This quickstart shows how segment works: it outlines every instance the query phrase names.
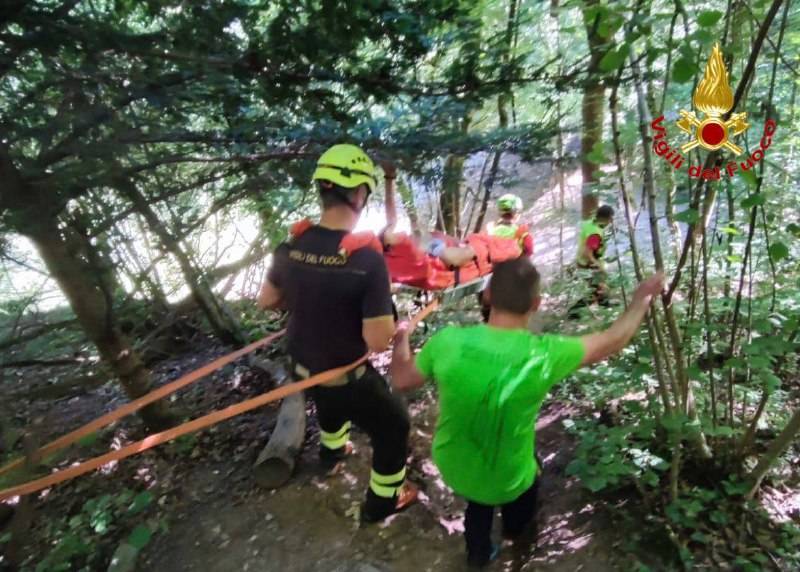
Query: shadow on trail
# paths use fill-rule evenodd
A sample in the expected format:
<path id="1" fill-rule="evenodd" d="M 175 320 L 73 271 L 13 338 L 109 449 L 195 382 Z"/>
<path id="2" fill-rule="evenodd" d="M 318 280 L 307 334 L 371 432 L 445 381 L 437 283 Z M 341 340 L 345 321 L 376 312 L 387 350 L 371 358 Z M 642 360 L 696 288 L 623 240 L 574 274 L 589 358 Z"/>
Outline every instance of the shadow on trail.
<path id="1" fill-rule="evenodd" d="M 328 479 L 320 473 L 316 461 L 317 432 L 313 422 L 294 478 L 282 489 L 267 492 L 254 486 L 247 466 L 196 467 L 181 485 L 169 532 L 158 539 L 140 561 L 140 570 L 282 570 L 324 572 L 415 572 L 466 569 L 463 541 L 463 500 L 454 497 L 442 482 L 429 456 L 436 406 L 431 394 L 425 391 L 410 406 L 413 419 L 411 441 L 411 478 L 422 486 L 421 502 L 381 524 L 360 527 L 355 518 L 368 479 L 370 450 L 365 435 L 354 433 L 357 454 L 348 460 L 343 471 Z M 497 562 L 488 570 L 616 570 L 612 556 L 616 532 L 601 512 L 596 512 L 575 478 L 564 475 L 564 470 L 571 458 L 574 445 L 561 424 L 576 411 L 557 401 L 544 407 L 538 423 L 538 448 L 544 465 L 539 516 L 539 543 L 534 552 L 505 545 Z"/>

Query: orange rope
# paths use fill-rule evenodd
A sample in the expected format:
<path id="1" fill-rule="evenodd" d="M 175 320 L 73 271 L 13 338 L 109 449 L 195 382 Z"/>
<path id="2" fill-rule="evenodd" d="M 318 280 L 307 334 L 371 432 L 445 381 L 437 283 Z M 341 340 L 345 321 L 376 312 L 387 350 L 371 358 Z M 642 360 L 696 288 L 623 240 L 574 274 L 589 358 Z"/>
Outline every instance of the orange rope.
<path id="1" fill-rule="evenodd" d="M 167 384 L 112 411 L 42 447 L 36 452 L 39 459 L 47 455 L 60 450 L 104 427 L 158 400 L 163 398 L 212 373 L 218 369 L 274 341 L 284 334 L 286 330 L 283 330 L 252 343 L 245 347 L 217 359 L 204 366 L 185 375 L 174 381 Z M 0 475 L 19 467 L 25 462 L 24 456 L 0 468 Z"/>
<path id="2" fill-rule="evenodd" d="M 368 353 L 351 364 L 322 372 L 302 381 L 279 387 L 256 397 L 211 413 L 168 430 L 153 434 L 140 441 L 53 473 L 44 477 L 0 491 L 0 501 L 16 496 L 33 493 L 92 471 L 106 464 L 132 456 L 176 438 L 213 425 L 269 403 L 334 379 L 359 366 L 367 360 Z M 211 366 L 218 364 L 217 368 L 233 360 L 234 354 L 238 357 L 267 343 L 267 338 L 215 361 L 177 380 L 189 384 L 184 380 L 198 372 L 206 371 L 201 375 L 207 375 Z M 438 301 L 434 300 L 410 320 L 411 331 L 426 317 L 438 307 Z M 70 434 L 73 435 L 90 426 L 95 427 L 102 420 L 121 411 L 124 407 Z M 67 435 L 47 446 L 52 447 L 54 443 L 66 443 Z M 139 400 L 149 398 L 153 394 L 149 394 Z M 165 389 L 178 382 L 173 383 L 160 389 Z M 143 405 L 131 409 L 134 411 Z M 283 333 L 279 332 L 273 339 Z"/>

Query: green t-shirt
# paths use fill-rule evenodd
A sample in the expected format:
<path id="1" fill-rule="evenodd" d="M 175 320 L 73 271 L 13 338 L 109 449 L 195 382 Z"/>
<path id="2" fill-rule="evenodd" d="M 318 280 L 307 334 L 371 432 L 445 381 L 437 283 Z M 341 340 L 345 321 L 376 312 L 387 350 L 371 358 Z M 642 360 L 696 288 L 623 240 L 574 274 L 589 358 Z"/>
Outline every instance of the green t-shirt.
<path id="1" fill-rule="evenodd" d="M 448 327 L 432 337 L 417 356 L 416 365 L 424 376 L 434 379 L 438 386 L 440 410 L 433 445 L 433 457 L 445 481 L 456 493 L 476 502 L 495 506 L 513 501 L 532 485 L 536 471 L 534 455 L 535 421 L 542 402 L 550 387 L 578 368 L 586 352 L 580 338 L 549 335 L 536 336 L 525 330 L 512 330 L 480 325 L 469 327 Z"/>
<path id="2" fill-rule="evenodd" d="M 604 255 L 605 249 L 605 240 L 604 229 L 597 224 L 593 219 L 590 219 L 581 221 L 578 234 L 577 264 L 584 266 L 589 265 L 589 261 L 584 254 L 584 250 L 588 248 L 587 241 L 589 237 L 595 235 L 599 236 L 599 243 L 596 249 L 595 257 L 599 259 Z"/>
<path id="3" fill-rule="evenodd" d="M 491 225 L 490 224 L 489 233 L 491 236 L 495 236 L 503 238 L 507 238 L 511 239 L 516 238 L 516 234 L 518 229 L 519 228 L 517 224 L 505 224 L 495 223 Z"/>

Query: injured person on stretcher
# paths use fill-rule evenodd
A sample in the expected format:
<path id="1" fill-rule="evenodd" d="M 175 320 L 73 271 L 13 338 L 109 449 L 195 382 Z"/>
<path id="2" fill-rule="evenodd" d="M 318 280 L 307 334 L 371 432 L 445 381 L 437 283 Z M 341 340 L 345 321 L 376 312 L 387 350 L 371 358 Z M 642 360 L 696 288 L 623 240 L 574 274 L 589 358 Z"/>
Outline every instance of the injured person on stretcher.
<path id="1" fill-rule="evenodd" d="M 394 165 L 382 164 L 385 175 L 385 204 L 387 223 L 379 236 L 392 281 L 429 290 L 440 289 L 466 282 L 490 273 L 493 263 L 516 258 L 524 253 L 516 238 L 492 235 L 488 233 L 471 233 L 463 241 L 439 232 L 432 232 L 421 239 L 395 230 L 397 217 L 394 188 L 396 173 Z"/>
<path id="2" fill-rule="evenodd" d="M 452 267 L 461 267 L 474 261 L 476 254 L 475 250 L 467 243 L 458 245 L 457 241 L 452 237 L 439 233 L 432 234 L 427 237 L 423 237 L 416 241 L 406 233 L 396 232 L 387 226 L 379 236 L 386 252 L 394 246 L 411 243 L 418 249 L 430 256 L 439 258 L 446 265 Z"/>

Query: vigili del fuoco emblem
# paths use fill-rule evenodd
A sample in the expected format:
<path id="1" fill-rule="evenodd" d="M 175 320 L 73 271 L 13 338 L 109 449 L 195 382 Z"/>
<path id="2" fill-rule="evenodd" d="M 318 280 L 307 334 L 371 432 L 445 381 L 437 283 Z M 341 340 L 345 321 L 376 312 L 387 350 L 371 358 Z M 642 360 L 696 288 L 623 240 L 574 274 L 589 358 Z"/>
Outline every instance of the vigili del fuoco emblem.
<path id="1" fill-rule="evenodd" d="M 728 72 L 725 66 L 718 42 L 714 47 L 706 65 L 704 76 L 698 85 L 693 96 L 693 106 L 707 117 L 699 120 L 692 111 L 680 110 L 681 119 L 676 122 L 680 129 L 695 138 L 681 146 L 681 152 L 686 153 L 699 145 L 711 151 L 724 147 L 738 155 L 742 153 L 743 149 L 729 140 L 749 129 L 746 112 L 735 113 L 727 121 L 722 118 L 733 106 L 733 92 L 729 83 Z"/>
<path id="2" fill-rule="evenodd" d="M 654 132 L 652 150 L 675 169 L 680 170 L 688 153 L 699 147 L 712 152 L 727 150 L 737 157 L 743 153 L 743 149 L 731 140 L 748 130 L 747 112 L 733 113 L 726 121 L 725 117 L 734 108 L 734 96 L 718 42 L 714 47 L 706 65 L 704 74 L 693 94 L 693 104 L 700 117 L 692 111 L 680 110 L 680 119 L 676 120 L 677 127 L 693 138 L 679 147 L 670 146 L 666 136 L 665 118 L 663 114 L 652 121 L 651 126 Z M 689 178 L 702 178 L 708 180 L 720 180 L 723 174 L 732 177 L 738 172 L 750 171 L 764 156 L 771 144 L 777 125 L 774 119 L 770 118 L 764 123 L 763 134 L 756 147 L 745 157 L 725 162 L 724 167 L 719 157 L 716 165 L 695 164 L 688 167 Z"/>

